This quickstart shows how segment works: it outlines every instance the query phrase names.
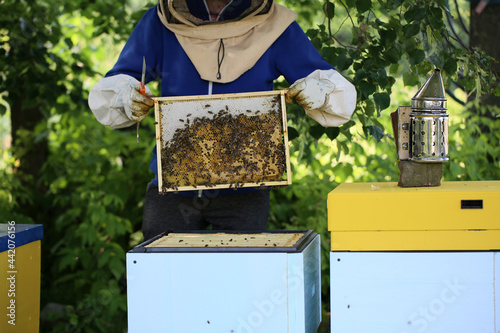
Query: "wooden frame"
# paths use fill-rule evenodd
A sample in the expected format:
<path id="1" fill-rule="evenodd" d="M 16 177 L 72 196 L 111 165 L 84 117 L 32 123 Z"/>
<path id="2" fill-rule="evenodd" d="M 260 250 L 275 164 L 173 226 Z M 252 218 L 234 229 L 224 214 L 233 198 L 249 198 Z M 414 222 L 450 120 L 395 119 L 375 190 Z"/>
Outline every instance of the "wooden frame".
<path id="1" fill-rule="evenodd" d="M 219 189 L 224 188 L 284 186 L 292 184 L 287 128 L 286 107 L 285 96 L 286 90 L 280 90 L 278 91 L 272 91 L 244 93 L 192 96 L 164 97 L 158 97 L 154 98 L 155 104 L 156 146 L 157 152 L 158 174 L 158 188 L 160 193 L 181 191 Z M 162 154 L 162 150 L 165 146 L 165 140 L 163 137 L 167 131 L 163 129 L 161 107 L 164 105 L 169 107 L 175 104 L 181 106 L 183 102 L 204 104 L 213 101 L 231 101 L 235 99 L 239 102 L 245 103 L 245 99 L 250 100 L 255 97 L 259 98 L 266 97 L 279 97 L 279 111 L 281 115 L 282 131 L 281 135 L 284 153 L 285 170 L 282 175 L 281 180 L 263 180 L 256 182 L 236 182 L 220 184 L 220 183 L 206 185 L 194 182 L 196 184 L 185 186 L 166 186 L 167 183 L 163 176 L 163 167 L 165 167 Z M 286 174 L 286 179 L 282 178 Z M 192 179 L 197 179 L 194 175 Z M 187 126 L 185 123 L 181 126 Z M 181 118 L 179 121 L 184 122 Z M 170 132 L 169 135 L 174 135 Z"/>

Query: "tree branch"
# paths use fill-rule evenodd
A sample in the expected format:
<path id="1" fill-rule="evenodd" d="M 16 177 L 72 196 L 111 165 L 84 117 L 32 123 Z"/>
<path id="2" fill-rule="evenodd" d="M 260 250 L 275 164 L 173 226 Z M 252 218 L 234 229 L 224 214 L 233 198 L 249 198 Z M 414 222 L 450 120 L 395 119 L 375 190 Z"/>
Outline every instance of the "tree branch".
<path id="1" fill-rule="evenodd" d="M 353 27 L 355 31 L 358 38 L 359 38 L 358 31 L 356 26 L 351 16 L 347 7 L 343 1 L 341 0 L 338 1 L 343 5 L 343 6 L 345 9 L 348 16 L 351 21 Z"/>

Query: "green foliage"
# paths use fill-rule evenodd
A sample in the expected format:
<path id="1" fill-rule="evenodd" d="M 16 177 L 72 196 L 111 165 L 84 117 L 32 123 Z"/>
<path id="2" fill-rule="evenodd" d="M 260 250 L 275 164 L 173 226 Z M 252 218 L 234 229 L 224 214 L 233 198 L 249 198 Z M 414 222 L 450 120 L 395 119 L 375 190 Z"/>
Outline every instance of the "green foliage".
<path id="1" fill-rule="evenodd" d="M 42 289 L 46 291 L 45 299 L 68 305 L 70 310 L 62 320 L 64 328 L 74 332 L 106 332 L 111 330 L 115 332 L 126 330 L 125 263 L 125 254 L 131 247 L 131 234 L 140 228 L 145 185 L 152 175 L 148 170 L 149 158 L 145 152 L 151 151 L 154 134 L 152 119 L 148 119 L 141 129 L 142 143 L 136 144 L 135 130 L 114 131 L 102 126 L 94 126 L 95 120 L 89 110 L 79 114 L 65 113 L 52 123 L 49 159 L 44 166 L 43 179 L 48 188 L 43 207 L 55 219 L 46 223 L 46 236 L 44 241 L 49 247 L 45 249 L 42 263 L 47 270 L 42 281 Z M 45 328 L 51 332 L 58 332 L 59 322 L 54 328 Z M 72 290 L 72 294 L 65 291 Z"/>
<path id="2" fill-rule="evenodd" d="M 358 97 L 356 116 L 362 125 L 365 136 L 372 136 L 378 141 L 386 130 L 378 119 L 383 111 L 391 105 L 391 96 L 396 77 L 403 75 L 406 86 L 419 86 L 433 68 L 441 68 L 448 83 L 452 80 L 461 84 L 469 91 L 479 93 L 497 93 L 494 89 L 498 81 L 498 74 L 491 70 L 492 58 L 477 50 L 453 45 L 455 38 L 450 34 L 444 21 L 445 14 L 447 10 L 445 1 L 418 1 L 414 2 L 392 1 L 351 0 L 324 4 L 325 22 L 308 30 L 307 34 L 325 59 L 352 81 L 357 89 Z M 298 129 L 310 133 L 309 145 L 322 134 L 315 123 L 297 124 Z M 341 134 L 345 134 L 351 130 L 350 125 L 339 128 Z M 299 118 L 302 110 L 299 110 L 294 119 Z M 350 42 L 346 42 L 348 34 L 352 37 Z M 350 29 L 344 27 L 350 22 Z"/>
<path id="3" fill-rule="evenodd" d="M 11 131 L 2 123 L 17 110 L 30 110 L 34 118 L 24 119 L 24 124 L 33 126 L 17 128 L 15 145 L 9 145 L 7 135 L 1 134 L 0 185 L 0 216 L 3 221 L 14 220 L 18 223 L 43 223 L 45 235 L 42 245 L 42 308 L 48 303 L 62 304 L 65 310 L 42 319 L 41 332 L 126 332 L 125 253 L 141 240 L 140 228 L 145 187 L 152 175 L 148 170 L 150 152 L 154 144 L 153 118 L 149 117 L 141 126 L 141 143 L 136 142 L 135 129 L 111 130 L 97 123 L 87 106 L 88 90 L 113 64 L 124 42 L 141 16 L 154 1 L 85 1 L 61 2 L 57 0 L 0 0 L 0 117 L 2 130 Z M 409 103 L 408 90 L 415 90 L 435 67 L 441 68 L 448 88 L 453 80 L 478 96 L 490 93 L 500 96 L 497 74 L 491 70 L 493 60 L 479 50 L 466 48 L 450 35 L 444 21 L 445 1 L 359 0 L 322 1 L 296 0 L 284 3 L 299 13 L 298 20 L 319 52 L 354 84 L 358 93 L 357 107 L 351 121 L 337 128 L 323 128 L 306 116 L 300 106 L 294 104 L 287 107 L 293 171 L 293 186 L 272 192 L 270 229 L 314 230 L 322 236 L 322 283 L 325 312 L 329 309 L 328 301 L 330 236 L 327 230 L 326 197 L 340 182 L 397 181 L 399 176 L 388 111 Z M 445 180 L 499 179 L 499 109 L 476 106 L 450 117 L 450 163 L 445 163 Z M 39 163 L 40 174 L 26 174 L 21 167 L 36 143 L 47 143 L 47 158 Z M 275 87 L 284 89 L 288 84 L 280 80 Z"/>
<path id="4" fill-rule="evenodd" d="M 500 108 L 493 106 L 481 106 L 477 103 L 473 103 L 461 113 L 462 119 L 467 119 L 467 122 L 459 121 L 451 124 L 449 128 L 450 137 L 449 135 L 450 163 L 444 163 L 445 168 L 444 173 L 446 180 L 461 180 L 465 181 L 478 180 L 500 180 Z"/>
<path id="5" fill-rule="evenodd" d="M 15 146 L 2 151 L 0 179 L 0 215 L 3 221 L 14 220 L 18 223 L 42 223 L 45 231 L 42 249 L 42 308 L 49 302 L 65 305 L 66 311 L 51 315 L 41 323 L 41 332 L 126 332 L 125 255 L 133 240 L 130 235 L 140 228 L 145 183 L 153 176 L 148 170 L 149 160 L 146 152 L 150 152 L 154 143 L 153 119 L 149 119 L 141 128 L 142 141 L 137 145 L 134 131 L 113 131 L 98 124 L 88 108 L 87 103 L 89 80 L 97 75 L 94 64 L 106 59 L 105 48 L 96 52 L 96 44 L 101 48 L 100 41 L 124 41 L 146 8 L 139 10 L 113 2 L 78 2 L 64 3 L 54 0 L 47 0 L 34 2 L 3 0 L 0 15 L 0 101 L 2 114 L 14 113 L 16 102 L 24 110 L 31 109 L 42 116 L 35 126 L 17 129 Z M 41 162 L 39 175 L 26 174 L 19 168 L 28 154 L 33 154 L 33 143 L 46 142 L 48 150 L 46 160 Z M 35 214 L 28 213 L 27 207 L 31 207 Z M 34 197 L 33 189 L 42 194 Z M 24 119 L 27 125 L 31 119 Z"/>

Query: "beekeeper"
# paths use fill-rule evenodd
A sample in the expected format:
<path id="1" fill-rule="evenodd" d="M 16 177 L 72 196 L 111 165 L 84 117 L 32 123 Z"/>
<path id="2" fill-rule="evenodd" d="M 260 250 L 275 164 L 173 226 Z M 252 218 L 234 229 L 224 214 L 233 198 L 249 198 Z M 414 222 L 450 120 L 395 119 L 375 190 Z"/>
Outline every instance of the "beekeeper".
<path id="1" fill-rule="evenodd" d="M 90 91 L 89 104 L 98 122 L 116 129 L 133 125 L 145 118 L 153 104 L 151 91 L 146 87 L 145 97 L 139 93 L 143 56 L 147 64 L 147 81 L 161 79 L 161 96 L 179 96 L 235 93 L 273 90 L 273 80 L 283 75 L 288 82 L 293 83 L 287 95 L 287 102 L 291 102 L 293 98 L 304 107 L 306 113 L 323 126 L 339 126 L 348 121 L 355 108 L 356 92 L 353 86 L 322 58 L 295 20 L 296 13 L 270 0 L 159 0 L 159 4 L 148 10 L 135 28 L 123 49 L 116 64 Z M 162 194 L 158 194 L 157 156 L 154 148 L 150 165 L 154 178 L 147 186 L 142 230 L 146 240 L 166 230 L 200 230 L 211 224 L 214 230 L 266 230 L 269 207 L 269 191 L 255 188 L 246 188 L 203 191 L 190 191 Z"/>

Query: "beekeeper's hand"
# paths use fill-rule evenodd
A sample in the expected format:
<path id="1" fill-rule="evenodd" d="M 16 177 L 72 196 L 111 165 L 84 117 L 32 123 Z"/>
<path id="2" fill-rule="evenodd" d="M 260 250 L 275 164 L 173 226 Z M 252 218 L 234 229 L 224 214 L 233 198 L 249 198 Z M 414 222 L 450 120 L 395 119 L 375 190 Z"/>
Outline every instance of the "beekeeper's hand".
<path id="1" fill-rule="evenodd" d="M 153 99 L 150 97 L 154 97 L 150 90 L 146 85 L 145 90 L 145 95 L 143 95 L 139 92 L 140 86 L 139 81 L 132 80 L 128 82 L 126 86 L 122 90 L 118 98 L 122 99 L 124 110 L 127 117 L 131 120 L 135 122 L 139 122 L 146 118 L 150 109 L 153 107 L 154 103 Z"/>
<path id="2" fill-rule="evenodd" d="M 349 121 L 356 107 L 356 89 L 350 82 L 334 69 L 327 70 L 316 70 L 304 78 L 298 80 L 292 85 L 287 93 L 287 103 L 291 103 L 293 98 L 303 107 L 306 114 L 324 127 L 337 127 Z"/>
<path id="3" fill-rule="evenodd" d="M 331 81 L 324 79 L 319 79 L 311 77 L 306 77 L 296 81 L 289 89 L 286 95 L 286 102 L 291 104 L 294 97 L 297 103 L 306 109 L 313 110 L 323 108 L 328 101 L 327 98 L 335 89 L 335 85 Z"/>

